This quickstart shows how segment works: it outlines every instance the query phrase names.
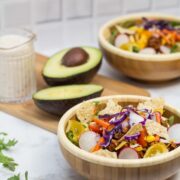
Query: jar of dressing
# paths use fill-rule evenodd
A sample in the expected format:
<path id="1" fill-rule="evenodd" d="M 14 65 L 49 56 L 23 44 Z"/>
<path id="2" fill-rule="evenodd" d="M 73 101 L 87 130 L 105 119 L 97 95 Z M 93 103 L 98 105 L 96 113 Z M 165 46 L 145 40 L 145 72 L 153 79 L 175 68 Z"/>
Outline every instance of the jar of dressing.
<path id="1" fill-rule="evenodd" d="M 34 34 L 26 30 L 21 30 L 15 29 L 17 30 L 8 30 L 1 32 L 0 33 L 0 102 L 22 102 L 24 101 L 32 98 L 32 94 L 36 91 L 35 66 L 35 53 L 33 45 L 33 42 L 35 38 Z"/>

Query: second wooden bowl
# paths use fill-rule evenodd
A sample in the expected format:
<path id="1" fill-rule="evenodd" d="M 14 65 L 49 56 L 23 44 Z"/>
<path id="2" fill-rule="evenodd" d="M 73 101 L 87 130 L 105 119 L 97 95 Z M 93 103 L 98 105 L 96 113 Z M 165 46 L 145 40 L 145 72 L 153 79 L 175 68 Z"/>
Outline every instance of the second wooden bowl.
<path id="1" fill-rule="evenodd" d="M 111 27 L 118 23 L 125 22 L 125 21 L 139 19 L 143 17 L 147 17 L 159 19 L 163 19 L 172 21 L 175 20 L 180 22 L 180 19 L 177 17 L 169 16 L 160 14 L 144 13 L 139 13 L 141 14 L 136 14 L 124 16 L 114 19 L 102 26 L 99 33 L 99 42 L 100 46 L 103 51 L 107 61 L 108 61 L 110 65 L 120 72 L 130 77 L 138 80 L 147 81 L 154 81 L 158 82 L 161 81 L 165 81 L 177 78 L 180 78 L 180 53 L 177 53 L 165 55 L 158 54 L 160 55 L 152 55 L 133 53 L 120 49 L 112 45 L 108 40 L 111 34 L 110 33 L 110 27 Z"/>
<path id="2" fill-rule="evenodd" d="M 58 128 L 58 137 L 61 149 L 64 156 L 74 170 L 78 173 L 87 178 L 91 180 L 164 180 L 169 177 L 174 175 L 179 171 L 180 167 L 179 160 L 180 162 L 180 147 L 164 155 L 159 156 L 151 158 L 134 160 L 124 160 L 107 158 L 90 153 L 83 150 L 79 148 L 70 142 L 65 133 L 66 126 L 68 121 L 71 117 L 75 115 L 76 110 L 79 108 L 80 104 L 67 111 L 60 120 Z M 148 97 L 127 95 L 121 96 L 115 95 L 117 96 L 107 96 L 94 99 L 99 101 L 106 100 L 112 98 L 118 99 L 122 105 L 133 104 L 137 104 L 144 101 L 149 99 Z M 180 123 L 180 111 L 179 111 L 168 105 L 165 105 L 165 111 L 166 115 L 175 115 L 175 121 Z"/>

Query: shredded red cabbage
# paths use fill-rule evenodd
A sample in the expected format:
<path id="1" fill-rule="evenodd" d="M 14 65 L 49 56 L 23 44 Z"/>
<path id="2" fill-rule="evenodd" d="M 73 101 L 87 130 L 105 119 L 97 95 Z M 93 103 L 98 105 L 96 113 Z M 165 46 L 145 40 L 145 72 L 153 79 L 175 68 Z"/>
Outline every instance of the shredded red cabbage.
<path id="1" fill-rule="evenodd" d="M 142 18 L 143 22 L 143 25 L 144 29 L 148 29 L 146 30 L 153 28 L 154 27 L 161 30 L 163 29 L 174 30 L 174 28 L 168 21 L 164 20 L 149 20 L 146 18 Z"/>
<path id="2" fill-rule="evenodd" d="M 111 124 L 117 125 L 121 123 L 126 119 L 129 114 L 129 111 L 124 111 L 123 113 L 122 111 L 120 118 L 118 118 L 118 116 L 111 119 L 109 122 Z"/>
<path id="3" fill-rule="evenodd" d="M 102 147 L 106 147 L 109 146 L 110 143 L 113 137 L 113 134 L 109 134 L 105 132 L 103 134 L 104 141 L 105 139 L 104 143 L 101 144 Z"/>
<path id="4" fill-rule="evenodd" d="M 98 118 L 101 119 L 111 119 L 118 116 L 122 115 L 122 112 L 121 112 L 114 114 L 110 115 L 110 114 L 99 115 Z"/>
<path id="5" fill-rule="evenodd" d="M 124 138 L 129 141 L 132 140 L 136 140 L 140 135 L 140 133 L 137 133 L 133 135 L 125 135 Z"/>

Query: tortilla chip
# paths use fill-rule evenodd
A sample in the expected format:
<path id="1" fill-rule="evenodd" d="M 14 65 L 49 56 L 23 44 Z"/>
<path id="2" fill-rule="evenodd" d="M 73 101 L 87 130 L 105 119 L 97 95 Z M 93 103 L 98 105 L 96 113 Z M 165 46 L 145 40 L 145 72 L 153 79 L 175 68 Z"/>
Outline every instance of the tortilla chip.
<path id="1" fill-rule="evenodd" d="M 93 115 L 94 117 L 95 107 L 95 103 L 91 102 L 84 102 L 80 107 L 76 112 L 76 115 L 79 120 L 84 123 L 88 123 L 88 122 L 92 121 Z"/>
<path id="2" fill-rule="evenodd" d="M 159 111 L 162 115 L 164 106 L 165 103 L 163 98 L 153 98 L 153 99 L 146 101 L 142 103 L 139 103 L 137 107 L 139 110 L 144 109 L 148 109 L 153 111 L 151 112 Z"/>
<path id="3" fill-rule="evenodd" d="M 148 134 L 151 135 L 157 135 L 168 140 L 169 138 L 168 132 L 166 127 L 163 126 L 157 122 L 153 120 L 147 120 L 145 126 Z"/>
<path id="4" fill-rule="evenodd" d="M 141 123 L 137 123 L 139 124 L 136 124 L 130 128 L 130 130 L 119 140 L 117 141 L 121 142 L 124 138 L 126 136 L 130 136 L 138 133 L 143 130 L 142 124 Z"/>
<path id="5" fill-rule="evenodd" d="M 118 103 L 118 101 L 111 99 L 109 99 L 106 104 L 106 107 L 98 113 L 100 114 L 98 115 L 105 115 L 106 114 L 111 115 L 121 112 L 122 108 Z"/>

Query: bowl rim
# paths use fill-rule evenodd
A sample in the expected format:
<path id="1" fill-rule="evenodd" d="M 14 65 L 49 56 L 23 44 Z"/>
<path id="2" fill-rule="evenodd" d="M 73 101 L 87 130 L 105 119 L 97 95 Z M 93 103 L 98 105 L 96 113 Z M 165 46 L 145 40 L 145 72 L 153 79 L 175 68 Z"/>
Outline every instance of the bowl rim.
<path id="1" fill-rule="evenodd" d="M 180 60 L 180 53 L 167 54 L 163 55 L 159 54 L 154 55 L 146 54 L 141 54 L 129 52 L 116 47 L 111 44 L 105 39 L 104 35 L 104 31 L 111 26 L 120 22 L 126 21 L 132 19 L 137 19 L 143 17 L 143 16 L 148 17 L 160 18 L 169 20 L 173 20 L 180 21 L 180 18 L 175 16 L 163 14 L 161 13 L 156 13 L 150 12 L 152 13 L 139 13 L 124 15 L 113 19 L 102 25 L 99 31 L 98 40 L 101 46 L 112 53 L 117 55 L 122 56 L 129 59 L 141 61 L 156 61 L 154 62 L 161 61 L 167 61 Z"/>
<path id="2" fill-rule="evenodd" d="M 89 152 L 83 150 L 73 144 L 67 137 L 65 133 L 65 128 L 68 121 L 71 116 L 72 116 L 82 103 L 81 103 L 77 105 L 68 110 L 61 118 L 58 125 L 58 131 L 57 129 L 58 138 L 60 145 L 65 148 L 68 152 L 79 158 L 92 163 L 99 164 L 104 166 L 119 167 L 139 167 L 150 166 L 160 164 L 174 159 L 180 157 L 180 147 L 174 150 L 160 156 L 144 159 L 126 160 L 122 160 L 110 158 L 106 158 L 101 156 L 98 156 Z M 96 98 L 87 101 L 101 100 L 105 100 L 113 98 L 117 98 L 123 102 L 124 101 L 130 101 L 132 102 L 143 101 L 151 99 L 151 97 L 142 96 L 130 95 L 115 95 L 111 96 L 107 96 Z M 175 114 L 180 117 L 180 110 L 175 109 L 175 108 L 168 104 L 165 104 L 165 108 L 168 109 Z"/>

